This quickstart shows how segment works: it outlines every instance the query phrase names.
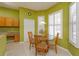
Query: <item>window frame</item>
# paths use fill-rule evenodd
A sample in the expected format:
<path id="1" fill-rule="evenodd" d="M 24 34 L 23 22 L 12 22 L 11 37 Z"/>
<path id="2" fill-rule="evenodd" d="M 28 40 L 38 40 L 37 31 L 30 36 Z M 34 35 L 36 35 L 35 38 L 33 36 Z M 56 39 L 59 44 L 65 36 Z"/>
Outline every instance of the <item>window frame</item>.
<path id="1" fill-rule="evenodd" d="M 76 47 L 78 46 L 76 46 L 77 38 L 77 18 L 74 24 L 73 17 L 73 15 L 70 15 L 75 13 L 77 12 L 75 9 L 75 12 L 71 13 L 71 10 L 74 10 L 70 8 L 72 8 L 75 3 L 76 2 L 72 3 L 71 4 L 69 7 L 69 42 Z M 74 43 L 73 39 L 74 41 L 74 36 L 73 32 L 74 34 L 74 29 L 73 28 L 75 24 L 76 26 L 76 32 L 75 30 L 76 36 L 75 34 L 76 38 Z M 77 14 L 75 14 L 75 15 L 76 15 Z"/>
<path id="2" fill-rule="evenodd" d="M 45 16 L 43 15 L 39 16 L 38 17 L 38 35 L 42 35 L 39 33 L 42 28 L 45 32 L 45 25 L 42 25 L 41 27 L 40 22 L 43 21 L 45 22 Z M 42 18 L 40 21 L 39 18 Z"/>
<path id="3" fill-rule="evenodd" d="M 61 34 L 60 39 L 63 39 L 63 9 L 59 10 L 58 10 L 48 15 L 48 19 L 49 21 L 49 16 L 52 15 L 54 15 L 54 18 L 55 19 L 55 14 L 60 13 L 61 13 L 60 19 L 61 18 L 60 22 L 62 23 L 59 24 L 55 24 L 55 20 L 54 19 L 53 22 L 54 25 L 53 26 L 54 37 L 53 38 L 55 37 L 55 26 L 59 26 L 61 27 L 61 31 L 60 29 Z M 48 20 L 48 33 L 49 31 L 49 26 L 50 28 L 49 22 Z M 62 26 L 60 26 L 60 25 L 61 25 Z M 49 35 L 50 35 L 50 34 L 49 33 Z"/>

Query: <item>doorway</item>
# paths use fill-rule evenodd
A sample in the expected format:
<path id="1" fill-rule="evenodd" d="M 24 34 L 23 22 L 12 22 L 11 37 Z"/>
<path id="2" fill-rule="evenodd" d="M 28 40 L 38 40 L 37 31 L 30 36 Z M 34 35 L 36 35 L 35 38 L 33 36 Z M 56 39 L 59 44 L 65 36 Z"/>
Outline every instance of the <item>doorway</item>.
<path id="1" fill-rule="evenodd" d="M 32 32 L 34 36 L 35 25 L 34 24 L 34 20 L 32 19 L 24 19 L 24 41 L 28 41 L 28 32 Z"/>

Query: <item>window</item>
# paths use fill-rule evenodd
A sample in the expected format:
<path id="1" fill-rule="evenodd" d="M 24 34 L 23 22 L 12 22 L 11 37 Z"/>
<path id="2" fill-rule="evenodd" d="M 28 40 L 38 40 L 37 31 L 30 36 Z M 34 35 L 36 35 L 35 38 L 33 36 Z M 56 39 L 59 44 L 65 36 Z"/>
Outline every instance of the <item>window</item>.
<path id="1" fill-rule="evenodd" d="M 59 37 L 62 38 L 62 18 L 63 14 L 62 16 L 62 10 L 55 13 L 55 34 L 56 36 L 58 32 L 59 33 Z"/>
<path id="2" fill-rule="evenodd" d="M 38 16 L 38 34 L 42 34 L 39 32 L 44 32 L 45 30 L 45 24 L 44 26 L 45 21 L 45 17 L 43 16 Z"/>
<path id="3" fill-rule="evenodd" d="M 62 38 L 62 18 L 63 14 L 62 10 L 60 10 L 56 12 L 49 15 L 49 26 L 48 24 L 49 30 L 49 38 L 50 40 L 54 38 L 54 36 L 58 35 L 56 34 L 59 33 L 59 37 Z"/>
<path id="4" fill-rule="evenodd" d="M 52 39 L 54 36 L 54 14 L 50 14 L 49 17 L 49 26 L 48 24 L 49 30 L 49 39 Z"/>
<path id="5" fill-rule="evenodd" d="M 76 34 L 77 30 L 76 32 L 76 3 L 73 3 L 70 7 L 70 23 L 69 21 L 70 28 L 69 26 L 70 32 L 70 41 L 72 41 L 75 45 L 76 43 L 76 38 L 77 40 Z"/>

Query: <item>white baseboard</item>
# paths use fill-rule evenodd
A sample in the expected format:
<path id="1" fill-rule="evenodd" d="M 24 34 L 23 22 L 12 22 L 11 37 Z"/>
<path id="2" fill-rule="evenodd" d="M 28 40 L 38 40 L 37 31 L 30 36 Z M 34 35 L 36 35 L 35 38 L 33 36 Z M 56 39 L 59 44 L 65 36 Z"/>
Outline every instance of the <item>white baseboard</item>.
<path id="1" fill-rule="evenodd" d="M 68 52 L 71 57 L 72 55 L 69 51 L 69 50 L 64 48 L 60 46 L 57 47 L 59 47 L 66 51 L 67 52 Z"/>

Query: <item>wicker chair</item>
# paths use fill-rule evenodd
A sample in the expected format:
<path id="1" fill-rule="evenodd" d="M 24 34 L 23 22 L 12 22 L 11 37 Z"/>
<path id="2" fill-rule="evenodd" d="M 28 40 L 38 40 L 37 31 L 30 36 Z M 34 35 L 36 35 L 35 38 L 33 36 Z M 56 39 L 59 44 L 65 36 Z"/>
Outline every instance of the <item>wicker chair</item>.
<path id="1" fill-rule="evenodd" d="M 55 43 L 55 51 L 57 55 L 57 48 L 58 44 L 59 34 L 58 32 L 54 40 L 56 41 L 54 41 Z"/>
<path id="2" fill-rule="evenodd" d="M 42 36 L 41 39 L 39 37 L 38 35 L 34 35 L 34 39 L 35 39 L 35 55 L 37 55 L 37 53 L 42 53 L 43 55 L 46 55 L 47 52 L 48 52 L 48 49 L 49 49 L 49 44 L 47 40 L 46 41 L 45 40 L 43 41 L 42 39 L 44 39 L 44 37 Z M 40 41 L 41 40 L 41 41 Z"/>
<path id="3" fill-rule="evenodd" d="M 35 45 L 34 44 L 34 40 L 32 32 L 28 32 L 29 42 L 30 46 L 29 44 L 29 49 L 31 49 L 31 46 Z"/>

